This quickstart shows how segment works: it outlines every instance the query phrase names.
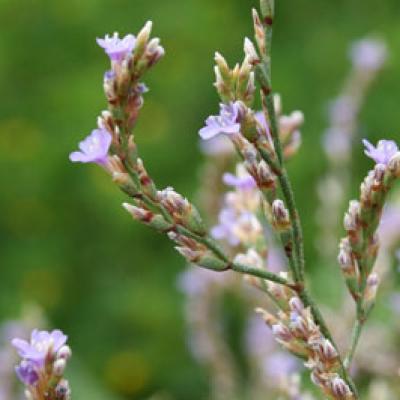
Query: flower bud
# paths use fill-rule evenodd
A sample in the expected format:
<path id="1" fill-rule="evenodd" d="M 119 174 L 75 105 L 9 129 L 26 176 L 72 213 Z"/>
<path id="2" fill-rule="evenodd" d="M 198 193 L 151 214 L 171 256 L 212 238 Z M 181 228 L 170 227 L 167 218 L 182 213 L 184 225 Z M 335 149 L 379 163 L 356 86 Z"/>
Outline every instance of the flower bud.
<path id="1" fill-rule="evenodd" d="M 262 24 L 260 18 L 256 9 L 253 9 L 252 11 L 254 28 L 255 36 L 258 47 L 262 55 L 266 55 L 266 39 L 263 25 Z"/>
<path id="2" fill-rule="evenodd" d="M 365 314 L 369 313 L 373 307 L 375 303 L 377 292 L 379 285 L 380 280 L 378 275 L 375 273 L 371 273 L 368 277 L 366 286 L 364 294 L 364 308 Z"/>
<path id="3" fill-rule="evenodd" d="M 144 51 L 145 47 L 149 40 L 152 28 L 152 21 L 147 21 L 143 28 L 141 30 L 138 34 L 136 40 L 134 53 L 136 58 L 140 58 Z"/>
<path id="4" fill-rule="evenodd" d="M 279 199 L 276 199 L 272 204 L 272 212 L 273 220 L 275 228 L 281 231 L 289 230 L 290 226 L 290 222 L 289 213 L 285 206 L 283 201 Z"/>
<path id="5" fill-rule="evenodd" d="M 291 311 L 294 311 L 300 314 L 303 312 L 304 308 L 304 306 L 302 302 L 299 298 L 294 296 L 289 300 L 289 304 Z"/>
<path id="6" fill-rule="evenodd" d="M 272 326 L 278 324 L 279 322 L 277 318 L 273 315 L 264 309 L 260 307 L 257 307 L 255 310 L 256 313 L 260 315 L 266 324 L 272 328 Z"/>
<path id="7" fill-rule="evenodd" d="M 66 360 L 62 358 L 60 358 L 55 361 L 53 365 L 53 373 L 56 377 L 60 377 L 63 376 L 66 366 Z"/>
<path id="8" fill-rule="evenodd" d="M 331 384 L 331 389 L 334 396 L 339 399 L 347 399 L 349 395 L 351 395 L 352 394 L 350 389 L 343 379 L 338 376 L 332 379 Z"/>
<path id="9" fill-rule="evenodd" d="M 123 207 L 129 212 L 134 219 L 147 225 L 157 230 L 158 231 L 163 232 L 167 231 L 172 228 L 172 225 L 168 222 L 160 215 L 152 212 L 143 208 L 138 207 L 128 203 L 122 203 Z"/>
<path id="10" fill-rule="evenodd" d="M 65 345 L 58 350 L 57 354 L 57 358 L 62 359 L 68 360 L 71 356 L 72 354 L 71 349 L 69 346 Z"/>
<path id="11" fill-rule="evenodd" d="M 214 59 L 216 63 L 222 78 L 225 83 L 225 84 L 231 81 L 231 72 L 229 67 L 224 57 L 218 52 L 216 52 L 215 55 Z"/>
<path id="12" fill-rule="evenodd" d="M 248 56 L 248 60 L 250 64 L 255 65 L 259 63 L 260 61 L 259 57 L 254 45 L 250 39 L 246 37 L 245 36 L 244 43 L 244 51 L 247 58 Z"/>
<path id="13" fill-rule="evenodd" d="M 56 400 L 70 400 L 71 392 L 68 381 L 64 379 L 62 379 L 57 385 L 55 389 Z"/>
<path id="14" fill-rule="evenodd" d="M 293 338 L 293 336 L 288 327 L 279 323 L 272 326 L 272 332 L 275 337 L 279 340 L 283 342 L 290 342 Z"/>
<path id="15" fill-rule="evenodd" d="M 388 166 L 389 170 L 393 176 L 397 178 L 400 177 L 400 152 L 397 152 L 390 160 Z"/>

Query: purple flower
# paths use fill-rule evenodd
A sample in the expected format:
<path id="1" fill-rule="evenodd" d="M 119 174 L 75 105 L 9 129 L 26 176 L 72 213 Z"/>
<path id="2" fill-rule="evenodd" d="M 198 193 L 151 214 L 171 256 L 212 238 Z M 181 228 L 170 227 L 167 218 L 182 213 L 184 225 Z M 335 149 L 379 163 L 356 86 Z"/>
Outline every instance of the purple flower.
<path id="1" fill-rule="evenodd" d="M 77 151 L 70 154 L 70 160 L 73 162 L 80 162 L 84 163 L 93 162 L 102 165 L 106 164 L 109 148 L 111 144 L 112 138 L 110 134 L 106 129 L 100 128 L 92 131 L 92 133 L 81 142 L 79 143 L 79 147 L 81 151 Z"/>
<path id="2" fill-rule="evenodd" d="M 299 364 L 295 358 L 289 354 L 281 352 L 277 352 L 270 355 L 265 358 L 264 366 L 264 371 L 270 380 L 274 381 L 278 379 L 282 379 L 289 376 L 295 372 L 299 369 Z"/>
<path id="3" fill-rule="evenodd" d="M 371 39 L 367 38 L 358 41 L 353 44 L 350 49 L 350 56 L 353 63 L 355 67 L 362 69 L 369 70 L 377 70 L 382 67 L 387 57 L 387 49 L 386 45 L 383 41 L 376 39 Z"/>
<path id="4" fill-rule="evenodd" d="M 120 39 L 119 35 L 116 31 L 113 36 L 106 35 L 104 39 L 98 38 L 96 40 L 97 44 L 104 49 L 106 53 L 112 61 L 120 61 L 133 51 L 136 43 L 136 39 L 134 35 L 130 34 L 126 35 L 124 38 Z"/>
<path id="5" fill-rule="evenodd" d="M 240 113 L 241 103 L 237 101 L 238 102 L 232 102 L 228 104 L 220 104 L 220 114 L 216 116 L 211 116 L 207 118 L 206 122 L 206 126 L 202 128 L 199 132 L 199 134 L 203 140 L 207 140 L 212 138 L 220 134 L 228 134 L 226 135 L 236 134 L 240 133 Z"/>
<path id="6" fill-rule="evenodd" d="M 229 155 L 234 153 L 234 148 L 230 140 L 225 136 L 216 136 L 211 139 L 206 141 L 200 140 L 200 146 L 203 153 L 209 156 Z"/>
<path id="7" fill-rule="evenodd" d="M 14 368 L 17 375 L 21 382 L 25 384 L 30 386 L 35 384 L 38 380 L 39 376 L 36 370 L 37 366 L 31 361 L 26 360 L 22 360 L 20 364 Z"/>
<path id="8" fill-rule="evenodd" d="M 240 242 L 239 238 L 235 235 L 234 230 L 237 223 L 237 216 L 234 210 L 229 208 L 223 208 L 219 215 L 219 224 L 215 226 L 211 229 L 211 234 L 216 240 L 226 239 L 231 246 L 237 246 Z"/>
<path id="9" fill-rule="evenodd" d="M 46 357 L 49 351 L 56 353 L 67 341 L 67 336 L 63 334 L 60 330 L 54 330 L 51 332 L 34 330 L 31 334 L 30 342 L 16 338 L 12 340 L 12 344 L 17 350 L 20 356 L 25 360 L 31 361 L 39 365 L 43 365 Z"/>
<path id="10" fill-rule="evenodd" d="M 381 164 L 387 165 L 393 156 L 397 153 L 398 149 L 397 145 L 394 141 L 390 140 L 380 140 L 375 148 L 369 141 L 364 138 L 363 143 L 366 149 L 365 154 L 369 157 L 373 159 L 376 163 Z"/>
<path id="11" fill-rule="evenodd" d="M 249 175 L 241 176 L 236 176 L 230 173 L 225 173 L 223 176 L 223 182 L 227 185 L 232 186 L 238 189 L 243 190 L 249 190 L 253 189 L 257 187 L 257 185 L 253 177 Z"/>
<path id="12" fill-rule="evenodd" d="M 263 111 L 259 111 L 255 113 L 255 117 L 260 125 L 264 128 L 267 133 L 268 137 L 270 136 L 269 129 L 269 127 L 266 119 L 265 114 Z"/>

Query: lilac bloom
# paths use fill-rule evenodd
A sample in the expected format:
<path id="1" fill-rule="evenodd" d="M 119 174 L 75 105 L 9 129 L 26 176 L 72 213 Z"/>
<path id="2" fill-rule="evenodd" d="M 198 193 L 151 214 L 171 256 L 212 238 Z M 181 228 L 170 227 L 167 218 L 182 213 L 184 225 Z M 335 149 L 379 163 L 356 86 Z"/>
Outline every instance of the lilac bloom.
<path id="1" fill-rule="evenodd" d="M 239 240 L 233 231 L 237 222 L 236 214 L 235 211 L 229 208 L 224 208 L 226 209 L 222 209 L 219 215 L 219 224 L 215 226 L 211 229 L 211 234 L 216 240 L 226 239 L 230 245 L 235 246 L 239 245 Z"/>
<path id="2" fill-rule="evenodd" d="M 390 140 L 380 140 L 375 148 L 368 140 L 364 139 L 363 143 L 366 149 L 365 152 L 366 155 L 371 158 L 378 164 L 382 164 L 387 165 L 393 156 L 397 153 L 398 149 L 397 145 L 394 141 Z"/>
<path id="3" fill-rule="evenodd" d="M 206 141 L 200 140 L 200 146 L 203 153 L 209 156 L 213 156 L 224 155 L 232 154 L 234 152 L 234 148 L 232 144 L 229 139 L 225 136 L 216 136 L 211 139 Z"/>
<path id="4" fill-rule="evenodd" d="M 225 173 L 223 176 L 223 182 L 227 185 L 232 186 L 238 189 L 243 190 L 249 190 L 253 189 L 257 187 L 257 185 L 253 177 L 249 175 L 239 177 L 230 173 Z"/>
<path id="5" fill-rule="evenodd" d="M 266 120 L 265 114 L 263 111 L 259 111 L 255 113 L 255 117 L 259 124 L 264 128 L 268 135 L 269 135 L 269 128 L 268 124 Z"/>
<path id="6" fill-rule="evenodd" d="M 106 35 L 104 39 L 98 38 L 96 40 L 97 44 L 104 49 L 106 53 L 112 61 L 120 61 L 133 51 L 134 47 L 135 49 L 136 40 L 135 36 L 131 34 L 126 35 L 124 38 L 120 39 L 119 35 L 116 31 L 113 36 Z"/>
<path id="7" fill-rule="evenodd" d="M 237 101 L 238 102 L 232 102 L 228 104 L 220 104 L 220 114 L 216 116 L 211 116 L 207 118 L 206 122 L 206 126 L 202 128 L 199 132 L 199 134 L 203 140 L 207 140 L 212 138 L 220 134 L 225 134 L 229 135 L 236 134 L 240 133 L 240 113 L 241 103 Z"/>
<path id="8" fill-rule="evenodd" d="M 33 385 L 39 380 L 39 376 L 36 370 L 37 366 L 31 361 L 26 360 L 22 360 L 20 364 L 15 367 L 16 376 L 17 375 L 21 382 L 28 386 Z"/>
<path id="9" fill-rule="evenodd" d="M 378 233 L 382 243 L 389 249 L 399 238 L 400 233 L 399 229 L 400 223 L 400 206 L 393 204 L 388 204 L 384 207 L 382 215 Z"/>
<path id="10" fill-rule="evenodd" d="M 387 57 L 387 49 L 386 45 L 383 41 L 375 39 L 364 39 L 354 43 L 351 47 L 350 52 L 350 56 L 353 63 L 355 67 L 362 69 L 369 70 L 377 70 L 382 67 Z"/>
<path id="11" fill-rule="evenodd" d="M 281 379 L 289 376 L 295 372 L 299 369 L 299 364 L 294 357 L 288 354 L 281 352 L 276 352 L 266 357 L 263 367 L 264 367 L 264 371 L 269 378 L 273 381 L 277 379 Z"/>
<path id="12" fill-rule="evenodd" d="M 51 332 L 34 330 L 31 334 L 30 342 L 16 338 L 12 340 L 12 344 L 17 350 L 20 356 L 25 360 L 32 361 L 42 366 L 49 351 L 56 353 L 67 341 L 67 336 L 63 334 L 60 330 L 54 330 Z"/>
<path id="13" fill-rule="evenodd" d="M 178 282 L 179 287 L 188 297 L 193 297 L 205 294 L 210 287 L 214 285 L 218 285 L 223 286 L 226 281 L 226 273 L 222 274 L 218 274 L 213 271 L 201 268 L 194 267 L 190 268 L 180 275 Z"/>
<path id="14" fill-rule="evenodd" d="M 111 144 L 112 138 L 110 134 L 106 129 L 100 128 L 92 131 L 92 133 L 81 142 L 79 143 L 79 147 L 81 151 L 77 151 L 70 154 L 70 160 L 73 162 L 80 162 L 84 163 L 93 162 L 102 165 L 106 164 L 108 158 L 108 154 L 109 148 Z"/>

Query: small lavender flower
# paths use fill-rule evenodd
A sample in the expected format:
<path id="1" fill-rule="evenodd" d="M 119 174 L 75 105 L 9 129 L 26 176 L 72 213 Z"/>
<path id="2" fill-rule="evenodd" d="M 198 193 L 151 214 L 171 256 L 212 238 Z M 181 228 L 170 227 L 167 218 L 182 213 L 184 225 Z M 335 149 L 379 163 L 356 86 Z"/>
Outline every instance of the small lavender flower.
<path id="1" fill-rule="evenodd" d="M 298 371 L 300 366 L 296 359 L 291 355 L 287 353 L 281 352 L 275 352 L 266 357 L 264 361 L 263 368 L 265 373 L 272 383 L 279 384 L 279 381 L 285 378 Z"/>
<path id="2" fill-rule="evenodd" d="M 97 44 L 104 49 L 106 53 L 112 61 L 120 61 L 133 51 L 136 43 L 136 39 L 134 35 L 130 34 L 127 35 L 120 40 L 119 35 L 116 31 L 113 36 L 106 35 L 104 39 L 98 38 L 96 40 Z"/>
<path id="3" fill-rule="evenodd" d="M 37 371 L 36 370 L 36 364 L 31 361 L 27 360 L 22 360 L 20 364 L 14 368 L 17 376 L 20 380 L 20 381 L 26 385 L 35 385 L 39 379 L 39 376 Z"/>
<path id="4" fill-rule="evenodd" d="M 211 139 L 206 141 L 200 140 L 200 147 L 203 153 L 208 156 L 220 156 L 229 155 L 234 153 L 234 148 L 230 140 L 225 136 L 216 136 Z"/>
<path id="5" fill-rule="evenodd" d="M 24 360 L 28 360 L 33 362 L 40 366 L 44 364 L 47 355 L 50 350 L 55 353 L 67 342 L 67 336 L 63 334 L 60 330 L 54 330 L 51 332 L 34 330 L 31 335 L 30 342 L 16 338 L 12 340 L 12 344 L 17 350 L 19 354 Z"/>
<path id="6" fill-rule="evenodd" d="M 218 240 L 225 239 L 232 246 L 236 246 L 241 242 L 237 236 L 234 232 L 235 227 L 237 223 L 237 216 L 234 210 L 230 208 L 225 208 L 220 211 L 219 217 L 219 223 L 211 229 L 211 234 L 214 238 Z"/>
<path id="7" fill-rule="evenodd" d="M 25 386 L 26 390 L 26 398 L 33 400 L 51 399 L 66 400 L 70 400 L 70 393 L 69 389 L 64 392 L 60 392 L 60 386 L 68 388 L 68 383 L 63 377 L 67 362 L 71 355 L 71 349 L 66 345 L 67 337 L 59 330 L 54 330 L 51 332 L 34 330 L 31 334 L 30 342 L 21 339 L 15 338 L 10 342 L 17 350 L 22 359 L 19 365 L 15 367 L 16 375 Z"/>
<path id="8" fill-rule="evenodd" d="M 253 177 L 249 175 L 241 176 L 237 176 L 230 173 L 225 173 L 223 176 L 223 182 L 227 185 L 232 186 L 240 190 L 250 190 L 254 189 L 258 186 L 257 185 Z"/>
<path id="9" fill-rule="evenodd" d="M 203 140 L 207 140 L 212 138 L 220 134 L 228 134 L 226 135 L 239 134 L 240 132 L 240 115 L 241 103 L 238 101 L 227 104 L 220 104 L 220 114 L 216 116 L 211 116 L 207 118 L 206 122 L 206 126 L 202 128 L 199 132 L 199 134 Z"/>
<path id="10" fill-rule="evenodd" d="M 79 162 L 86 163 L 93 162 L 104 166 L 107 162 L 108 156 L 108 152 L 111 144 L 112 138 L 110 134 L 107 130 L 101 128 L 93 130 L 91 134 L 78 144 L 81 151 L 72 152 L 69 157 L 72 162 Z"/>
<path id="11" fill-rule="evenodd" d="M 385 44 L 383 41 L 376 39 L 363 39 L 358 41 L 353 44 L 350 50 L 350 57 L 355 67 L 366 70 L 377 70 L 382 67 L 387 57 L 387 49 Z"/>
<path id="12" fill-rule="evenodd" d="M 378 164 L 382 164 L 387 165 L 393 156 L 397 153 L 398 149 L 397 145 L 394 141 L 390 140 L 380 140 L 375 148 L 368 140 L 364 139 L 363 143 L 366 149 L 365 152 L 366 155 L 371 158 Z"/>

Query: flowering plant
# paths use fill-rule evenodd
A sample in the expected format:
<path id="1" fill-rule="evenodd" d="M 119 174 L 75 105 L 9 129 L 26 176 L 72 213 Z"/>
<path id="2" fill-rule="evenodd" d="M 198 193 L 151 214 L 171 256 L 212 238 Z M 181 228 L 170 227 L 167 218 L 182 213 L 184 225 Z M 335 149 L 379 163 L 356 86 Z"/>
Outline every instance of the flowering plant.
<path id="1" fill-rule="evenodd" d="M 387 195 L 400 173 L 400 153 L 395 142 L 381 140 L 376 147 L 365 140 L 365 154 L 377 163 L 361 184 L 360 199 L 351 201 L 344 219 L 345 237 L 341 240 L 338 258 L 345 283 L 355 303 L 356 315 L 350 346 L 346 354 L 339 349 L 320 309 L 311 295 L 305 277 L 306 273 L 301 222 L 286 165 L 287 160 L 295 155 L 301 144 L 300 129 L 305 119 L 299 110 L 283 116 L 280 97 L 272 91 L 271 62 L 272 28 L 274 20 L 274 0 L 260 0 L 260 12 L 253 10 L 255 41 L 244 39 L 244 60 L 231 68 L 221 54 L 215 54 L 215 86 L 221 102 L 218 115 L 209 116 L 199 134 L 214 155 L 220 153 L 220 140 L 230 140 L 239 158 L 236 175 L 225 173 L 223 181 L 234 189 L 226 194 L 217 225 L 208 231 L 198 210 L 189 200 L 170 187 L 159 190 L 140 157 L 135 138 L 135 127 L 147 88 L 142 81 L 143 77 L 165 54 L 158 38 L 150 38 L 152 24 L 148 21 L 136 37 L 130 34 L 121 39 L 117 34 L 96 40 L 110 59 L 111 66 L 104 76 L 104 89 L 109 109 L 102 112 L 92 133 L 79 144 L 79 150 L 70 154 L 71 162 L 96 163 L 102 167 L 131 201 L 122 204 L 133 218 L 168 236 L 174 243 L 177 251 L 191 264 L 219 273 L 226 271 L 242 274 L 247 282 L 266 295 L 270 304 L 268 310 L 258 307 L 259 318 L 269 326 L 277 342 L 287 351 L 304 362 L 305 367 L 310 370 L 311 380 L 327 398 L 345 400 L 360 399 L 358 389 L 351 376 L 352 361 L 362 330 L 375 302 L 379 278 L 374 268 L 379 246 L 377 231 Z M 17 368 L 17 374 L 27 387 L 29 396 L 34 400 L 69 398 L 68 384 L 62 377 L 70 350 L 65 346 L 66 338 L 60 331 L 46 332 L 34 331 L 30 343 L 18 339 L 13 342 L 23 360 Z M 280 245 L 288 269 L 280 272 L 271 263 L 271 249 Z M 256 111 L 257 86 L 262 110 Z M 368 68 L 375 69 L 375 64 L 367 57 Z"/>

